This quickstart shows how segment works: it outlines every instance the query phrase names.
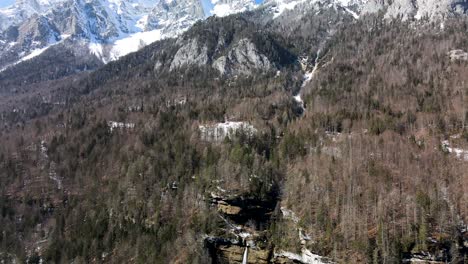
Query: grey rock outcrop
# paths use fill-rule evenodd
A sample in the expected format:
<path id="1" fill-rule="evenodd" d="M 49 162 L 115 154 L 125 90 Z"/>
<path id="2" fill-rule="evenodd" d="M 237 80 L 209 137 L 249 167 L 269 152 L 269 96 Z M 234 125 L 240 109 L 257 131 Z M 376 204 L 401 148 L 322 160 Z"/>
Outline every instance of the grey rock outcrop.
<path id="1" fill-rule="evenodd" d="M 263 71 L 267 71 L 273 68 L 273 65 L 270 61 L 265 55 L 260 53 L 254 44 L 248 39 L 241 39 L 238 43 L 234 45 L 232 49 L 227 52 L 229 53 L 225 56 L 222 56 L 215 60 L 212 66 L 216 69 L 223 75 L 235 75 L 242 74 L 247 75 L 251 74 L 255 70 Z"/>
<path id="2" fill-rule="evenodd" d="M 179 49 L 175 55 L 170 67 L 171 70 L 184 66 L 202 66 L 207 64 L 209 59 L 208 56 L 208 50 L 206 46 L 200 46 L 197 39 L 193 39 L 184 45 Z"/>
<path id="3" fill-rule="evenodd" d="M 209 51 L 206 44 L 202 43 L 197 39 L 191 39 L 184 43 L 177 51 L 171 63 L 170 70 L 174 70 L 183 66 L 207 66 L 212 67 L 218 71 L 222 75 L 234 76 L 239 75 L 250 75 L 257 71 L 266 72 L 276 68 L 276 65 L 268 59 L 266 55 L 262 54 L 252 41 L 246 37 L 233 44 L 225 43 L 223 38 L 221 37 L 218 42 L 215 52 Z"/>

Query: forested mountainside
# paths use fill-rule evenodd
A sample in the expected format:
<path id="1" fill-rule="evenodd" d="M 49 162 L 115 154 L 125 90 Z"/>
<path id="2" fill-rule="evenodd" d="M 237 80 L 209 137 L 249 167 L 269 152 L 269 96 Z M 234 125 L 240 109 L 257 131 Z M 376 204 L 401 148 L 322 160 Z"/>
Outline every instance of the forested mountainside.
<path id="1" fill-rule="evenodd" d="M 198 23 L 179 37 L 160 41 L 103 66 L 97 59 L 91 64 L 84 58 L 69 61 L 86 69 L 74 73 L 52 65 L 42 56 L 1 73 L 0 188 L 0 260 L 6 263 L 393 263 L 466 263 L 468 259 L 468 141 L 466 101 L 468 70 L 468 20 L 464 17 L 436 20 L 386 19 L 386 13 L 366 14 L 358 19 L 346 8 L 320 6 L 319 8 L 292 10 L 272 20 L 269 7 L 226 17 L 213 17 Z M 35 69 L 44 67 L 52 77 L 37 75 Z"/>

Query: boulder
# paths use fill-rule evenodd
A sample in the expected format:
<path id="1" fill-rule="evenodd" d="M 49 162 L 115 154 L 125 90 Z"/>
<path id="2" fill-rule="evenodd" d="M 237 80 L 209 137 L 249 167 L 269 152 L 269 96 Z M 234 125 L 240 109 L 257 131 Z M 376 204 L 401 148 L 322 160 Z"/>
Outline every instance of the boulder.
<path id="1" fill-rule="evenodd" d="M 224 202 L 220 202 L 217 206 L 218 207 L 218 211 L 224 214 L 229 216 L 238 215 L 242 210 L 243 209 L 237 206 L 230 205 Z"/>

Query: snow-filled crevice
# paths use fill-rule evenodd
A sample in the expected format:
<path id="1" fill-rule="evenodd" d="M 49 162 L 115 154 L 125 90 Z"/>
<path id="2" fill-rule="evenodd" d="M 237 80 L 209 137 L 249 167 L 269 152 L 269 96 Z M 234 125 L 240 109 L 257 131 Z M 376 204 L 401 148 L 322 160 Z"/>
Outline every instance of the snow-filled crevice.
<path id="1" fill-rule="evenodd" d="M 62 190 L 63 186 L 61 177 L 58 176 L 56 172 L 56 166 L 54 162 L 49 162 L 48 149 L 45 141 L 41 141 L 40 144 L 40 152 L 42 157 L 44 161 L 44 163 L 49 163 L 48 175 L 49 179 L 55 182 L 58 190 Z M 41 167 L 46 168 L 45 164 Z"/>
<path id="2" fill-rule="evenodd" d="M 305 73 L 303 76 L 303 80 L 301 86 L 299 90 L 296 94 L 293 95 L 293 99 L 298 103 L 301 110 L 301 114 L 305 112 L 305 105 L 301 95 L 302 92 L 304 87 L 313 80 L 314 76 L 315 76 L 319 66 L 319 61 L 322 49 L 320 48 L 317 53 L 316 58 L 315 56 L 314 66 L 312 70 L 311 71 L 307 71 L 307 66 L 308 60 L 307 58 L 303 59 L 300 63 L 302 68 Z"/>

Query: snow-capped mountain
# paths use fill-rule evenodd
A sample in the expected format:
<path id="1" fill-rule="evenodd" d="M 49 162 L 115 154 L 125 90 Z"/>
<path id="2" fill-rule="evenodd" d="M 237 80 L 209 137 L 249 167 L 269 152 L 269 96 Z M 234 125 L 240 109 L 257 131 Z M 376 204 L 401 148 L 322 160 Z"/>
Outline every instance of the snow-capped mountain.
<path id="1" fill-rule="evenodd" d="M 386 18 L 395 18 L 399 17 L 405 20 L 420 19 L 426 17 L 430 19 L 442 19 L 453 16 L 461 15 L 466 13 L 468 9 L 468 1 L 462 0 L 399 0 L 393 1 L 371 0 L 367 0 L 362 11 L 364 13 L 370 13 L 377 12 L 384 9 Z"/>
<path id="2" fill-rule="evenodd" d="M 293 19 L 298 14 L 306 14 L 309 8 L 329 8 L 342 9 L 357 19 L 362 15 L 383 11 L 386 18 L 419 19 L 425 17 L 436 19 L 467 13 L 468 2 L 459 0 L 396 0 L 392 1 L 378 0 L 266 0 L 261 4 L 256 4 L 256 0 L 18 0 L 11 6 L 0 10 L 0 70 L 17 63 L 31 58 L 40 54 L 48 48 L 63 42 L 69 45 L 86 45 L 91 53 L 105 63 L 117 59 L 142 47 L 158 40 L 179 35 L 197 22 L 213 15 L 224 16 L 261 7 L 269 11 L 271 20 L 289 13 L 289 19 Z"/>
<path id="3" fill-rule="evenodd" d="M 38 55 L 47 48 L 67 40 L 70 44 L 88 45 L 90 51 L 104 62 L 114 60 L 153 42 L 164 38 L 176 36 L 185 31 L 198 21 L 212 15 L 222 16 L 253 9 L 256 5 L 254 0 L 210 0 L 202 2 L 201 0 L 58 0 L 18 0 L 11 6 L 0 10 L 0 69 Z"/>
<path id="4" fill-rule="evenodd" d="M 466 14 L 468 10 L 468 1 L 464 0 L 395 0 L 391 1 L 385 0 L 265 0 L 264 5 L 273 6 L 274 18 L 278 17 L 285 11 L 308 7 L 315 5 L 324 6 L 332 6 L 344 8 L 356 17 L 361 15 L 380 12 L 384 13 L 385 18 L 389 19 L 400 18 L 404 20 L 417 20 L 426 17 L 432 20 L 437 19 L 443 19 L 459 15 Z"/>
<path id="5" fill-rule="evenodd" d="M 62 2 L 65 0 L 18 0 L 11 6 L 0 10 L 0 30 L 2 31 L 6 29 L 10 26 L 20 23 L 35 14 L 40 14 L 45 13 L 51 9 L 52 7 L 60 2 Z"/>

